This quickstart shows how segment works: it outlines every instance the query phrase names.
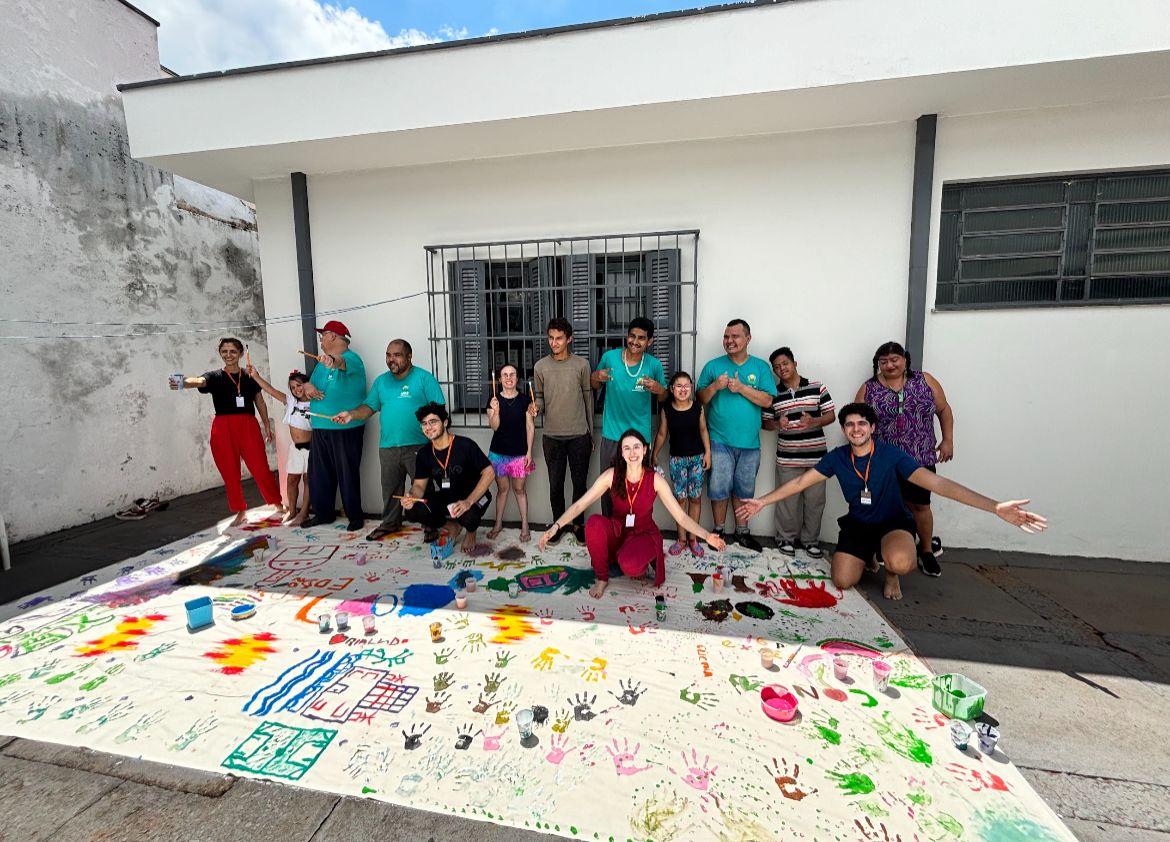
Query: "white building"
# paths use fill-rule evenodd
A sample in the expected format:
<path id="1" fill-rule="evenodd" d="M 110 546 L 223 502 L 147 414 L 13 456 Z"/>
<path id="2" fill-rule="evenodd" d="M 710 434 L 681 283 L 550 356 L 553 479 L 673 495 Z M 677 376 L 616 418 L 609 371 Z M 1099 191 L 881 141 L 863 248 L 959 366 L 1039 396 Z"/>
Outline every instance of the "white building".
<path id="1" fill-rule="evenodd" d="M 1034 540 L 979 513 L 940 502 L 936 528 L 953 545 L 1162 560 L 1169 540 L 1170 455 L 1154 440 L 1170 410 L 1165 364 L 1170 352 L 1170 24 L 1164 0 L 1084 1 L 791 0 L 703 10 L 122 86 L 134 156 L 257 203 L 267 312 L 324 312 L 414 293 L 419 297 L 344 314 L 373 377 L 387 339 L 404 335 L 416 345 L 416 360 L 450 382 L 453 400 L 482 401 L 484 362 L 506 352 L 527 365 L 550 307 L 601 334 L 637 309 L 649 310 L 672 336 L 659 343 L 685 368 L 719 354 L 723 326 L 732 316 L 749 319 L 759 357 L 784 343 L 794 348 L 804 373 L 823 379 L 842 405 L 870 372 L 870 356 L 881 341 L 904 337 L 946 388 L 956 416 L 956 458 L 944 472 L 992 496 L 1027 496 L 1053 520 L 1050 534 Z M 276 368 L 297 364 L 302 331 L 283 324 L 268 331 Z M 366 508 L 379 509 L 375 421 L 367 434 Z M 547 515 L 543 470 L 538 470 L 530 494 L 538 523 Z M 839 494 L 826 514 L 826 538 L 834 537 Z M 754 527 L 769 532 L 770 511 Z"/>

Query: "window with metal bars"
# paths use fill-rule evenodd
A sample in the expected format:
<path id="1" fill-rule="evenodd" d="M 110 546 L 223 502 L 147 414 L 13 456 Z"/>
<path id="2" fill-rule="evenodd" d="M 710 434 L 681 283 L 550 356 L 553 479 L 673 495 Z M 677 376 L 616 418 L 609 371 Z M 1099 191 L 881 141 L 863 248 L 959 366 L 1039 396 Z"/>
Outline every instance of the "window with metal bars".
<path id="1" fill-rule="evenodd" d="M 1083 174 L 1073 177 L 947 184 L 943 187 L 936 303 L 937 309 L 978 309 L 1170 302 L 1170 171 Z"/>
<path id="2" fill-rule="evenodd" d="M 491 375 L 507 362 L 516 366 L 526 391 L 535 362 L 548 353 L 546 327 L 551 317 L 565 317 L 575 327 L 570 351 L 586 358 L 593 369 L 606 349 L 623 346 L 629 321 L 638 315 L 650 318 L 656 326 L 649 352 L 659 359 L 668 375 L 688 363 L 694 375 L 697 310 L 697 230 L 484 243 L 426 246 L 431 351 L 437 378 L 446 392 L 456 426 L 488 426 L 484 410 L 491 397 Z"/>

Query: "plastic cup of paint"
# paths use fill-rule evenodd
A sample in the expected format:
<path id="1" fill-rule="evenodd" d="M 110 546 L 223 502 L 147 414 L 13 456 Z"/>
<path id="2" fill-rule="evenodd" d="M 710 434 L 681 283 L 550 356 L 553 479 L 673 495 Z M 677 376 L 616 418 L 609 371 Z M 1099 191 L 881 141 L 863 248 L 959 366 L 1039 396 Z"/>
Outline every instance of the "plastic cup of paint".
<path id="1" fill-rule="evenodd" d="M 666 618 L 666 605 L 664 596 L 658 595 L 656 598 L 655 611 L 656 609 L 656 618 L 658 622 L 663 622 Z"/>
<path id="2" fill-rule="evenodd" d="M 522 709 L 516 713 L 515 720 L 521 739 L 526 739 L 532 735 L 534 716 L 532 709 Z"/>
<path id="3" fill-rule="evenodd" d="M 472 593 L 477 591 L 477 580 L 473 576 L 469 575 L 464 582 L 464 588 L 467 593 Z"/>
<path id="4" fill-rule="evenodd" d="M 441 569 L 443 565 L 443 560 L 435 555 L 432 559 L 434 569 Z"/>
<path id="5" fill-rule="evenodd" d="M 339 631 L 343 631 L 349 628 L 349 616 L 348 612 L 342 611 L 338 611 L 336 614 L 336 624 Z"/>
<path id="6" fill-rule="evenodd" d="M 331 627 L 331 620 L 328 614 L 321 614 L 318 618 L 318 625 L 320 633 L 326 633 L 330 631 Z"/>
<path id="7" fill-rule="evenodd" d="M 366 553 L 363 551 L 356 553 L 355 561 L 358 566 L 364 566 L 367 562 L 368 558 Z"/>
<path id="8" fill-rule="evenodd" d="M 999 729 L 989 723 L 978 723 L 977 730 L 980 750 L 985 754 L 994 754 L 1000 735 Z"/>
<path id="9" fill-rule="evenodd" d="M 719 593 L 722 591 L 724 582 L 722 576 L 717 573 L 712 576 L 713 589 L 715 593 Z"/>
<path id="10" fill-rule="evenodd" d="M 514 598 L 518 597 L 520 590 L 519 582 L 513 581 L 508 583 L 508 592 L 510 597 Z"/>
<path id="11" fill-rule="evenodd" d="M 181 373 L 175 373 L 170 375 L 169 379 L 173 388 L 182 390 L 185 378 L 185 375 Z"/>
<path id="12" fill-rule="evenodd" d="M 890 664 L 883 660 L 874 660 L 872 663 L 873 687 L 879 692 L 887 692 L 892 668 Z"/>
<path id="13" fill-rule="evenodd" d="M 432 642 L 439 642 L 442 638 L 442 628 L 441 623 L 437 622 L 431 623 L 429 629 Z"/>
<path id="14" fill-rule="evenodd" d="M 965 751 L 968 747 L 972 733 L 972 729 L 964 722 L 960 720 L 952 720 L 950 727 L 950 736 L 955 747 L 961 751 Z"/>
<path id="15" fill-rule="evenodd" d="M 265 540 L 267 543 L 267 551 L 274 553 L 278 550 L 278 540 L 274 537 L 270 535 L 266 535 Z"/>
<path id="16" fill-rule="evenodd" d="M 374 634 L 376 630 L 375 620 L 372 615 L 364 615 L 362 619 L 363 629 L 364 633 L 368 636 Z"/>
<path id="17" fill-rule="evenodd" d="M 840 656 L 838 656 L 833 659 L 834 674 L 837 680 L 844 681 L 848 678 L 848 663 L 846 659 Z"/>
<path id="18" fill-rule="evenodd" d="M 760 651 L 761 663 L 762 667 L 769 670 L 773 665 L 775 654 L 773 650 L 765 648 Z"/>
<path id="19" fill-rule="evenodd" d="M 456 607 L 459 609 L 465 609 L 467 605 L 467 594 L 463 591 L 459 591 L 456 595 Z"/>

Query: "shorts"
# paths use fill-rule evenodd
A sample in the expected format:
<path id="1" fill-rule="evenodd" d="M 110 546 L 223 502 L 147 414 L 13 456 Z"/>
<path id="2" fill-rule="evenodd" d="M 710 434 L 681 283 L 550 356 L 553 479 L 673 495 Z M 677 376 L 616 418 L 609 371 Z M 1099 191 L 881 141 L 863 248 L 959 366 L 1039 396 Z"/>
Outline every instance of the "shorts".
<path id="1" fill-rule="evenodd" d="M 308 470 L 310 450 L 310 443 L 306 442 L 302 443 L 290 442 L 287 453 L 286 464 L 286 473 L 289 475 L 297 475 L 306 474 Z"/>
<path id="2" fill-rule="evenodd" d="M 900 517 L 875 524 L 860 522 L 847 515 L 838 518 L 840 532 L 837 541 L 836 552 L 844 553 L 858 558 L 867 563 L 880 551 L 882 539 L 892 532 L 901 530 L 913 537 L 916 532 L 915 522 L 909 517 Z"/>
<path id="3" fill-rule="evenodd" d="M 733 447 L 719 443 L 711 442 L 712 464 L 708 492 L 709 499 L 713 501 L 722 501 L 731 496 L 741 500 L 750 499 L 754 496 L 760 459 L 760 448 L 746 449 Z"/>
<path id="4" fill-rule="evenodd" d="M 929 506 L 931 501 L 931 493 L 930 491 L 907 480 L 899 479 L 899 483 L 902 497 L 905 503 L 925 506 Z M 933 464 L 929 466 L 920 466 L 933 473 L 936 473 L 936 468 Z"/>
<path id="5" fill-rule="evenodd" d="M 701 496 L 705 470 L 703 466 L 703 454 L 693 456 L 677 457 L 670 457 L 668 463 L 670 477 L 673 487 L 675 498 L 697 499 Z"/>
<path id="6" fill-rule="evenodd" d="M 489 451 L 488 456 L 497 476 L 502 477 L 524 478 L 533 472 L 534 468 L 530 469 L 525 467 L 526 456 L 512 456 L 502 455 Z"/>

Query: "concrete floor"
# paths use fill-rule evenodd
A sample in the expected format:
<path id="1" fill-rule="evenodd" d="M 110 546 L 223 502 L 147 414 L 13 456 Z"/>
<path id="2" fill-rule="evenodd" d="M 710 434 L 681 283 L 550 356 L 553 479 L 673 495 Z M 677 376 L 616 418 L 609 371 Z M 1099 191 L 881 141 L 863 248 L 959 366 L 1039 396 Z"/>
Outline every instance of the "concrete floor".
<path id="1" fill-rule="evenodd" d="M 1170 565 L 951 549 L 943 557 L 944 576 L 936 580 L 913 574 L 904 584 L 905 599 L 895 604 L 882 599 L 877 580 L 863 582 L 863 591 L 936 671 L 960 671 L 989 689 L 988 711 L 1001 721 L 1001 747 L 1082 840 L 1170 842 L 1170 744 L 1165 736 L 1170 690 Z M 104 755 L 81 749 L 0 737 L 0 839 L 96 839 L 305 840 L 353 840 L 388 833 L 405 841 L 465 838 L 495 842 L 549 839 L 553 837 L 375 802 Z M 6 602 L 190 534 L 227 515 L 220 490 L 172 500 L 169 509 L 130 523 L 109 519 L 16 545 L 13 549 L 14 570 L 0 574 L 0 602 Z"/>

